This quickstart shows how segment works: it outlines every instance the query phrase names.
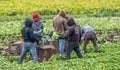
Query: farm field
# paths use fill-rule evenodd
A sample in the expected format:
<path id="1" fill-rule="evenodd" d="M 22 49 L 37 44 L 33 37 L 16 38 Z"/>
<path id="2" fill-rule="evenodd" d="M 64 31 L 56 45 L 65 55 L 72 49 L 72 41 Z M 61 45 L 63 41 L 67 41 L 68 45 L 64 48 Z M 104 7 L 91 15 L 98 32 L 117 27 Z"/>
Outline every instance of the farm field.
<path id="1" fill-rule="evenodd" d="M 0 56 L 0 70 L 26 70 L 26 69 L 29 70 L 80 70 L 78 69 L 85 70 L 119 70 L 120 68 L 120 55 L 119 57 L 120 52 L 119 49 L 120 51 L 120 46 L 119 44 L 120 42 L 116 42 L 118 43 L 113 43 L 99 44 L 99 48 L 101 52 L 99 53 L 94 53 L 94 49 L 91 44 L 87 48 L 88 52 L 87 54 L 83 54 L 84 57 L 81 59 L 79 59 L 77 58 L 75 53 L 73 52 L 71 56 L 73 57 L 71 57 L 72 59 L 70 60 L 66 60 L 65 56 L 63 56 L 61 57 L 56 54 L 57 55 L 52 56 L 52 58 L 47 62 L 38 63 L 32 64 L 34 63 L 29 62 L 28 58 L 25 60 L 24 61 L 21 65 L 18 65 L 17 62 L 16 63 L 18 57 L 10 57 L 12 58 L 8 60 L 5 56 Z M 82 46 L 79 47 L 82 49 Z"/>
<path id="2" fill-rule="evenodd" d="M 0 57 L 0 69 L 3 70 L 21 70 L 19 69 L 26 70 L 26 69 L 35 70 L 33 69 L 37 70 L 41 69 L 42 70 L 69 70 L 80 70 L 78 69 L 87 70 L 85 69 L 90 70 L 119 70 L 120 68 L 120 61 L 119 57 L 120 58 L 119 54 L 120 54 L 119 50 L 120 50 L 119 44 L 120 42 L 120 32 L 119 23 L 120 18 L 118 17 L 110 17 L 112 18 L 106 17 L 104 17 L 100 18 L 75 18 L 76 23 L 82 27 L 86 23 L 94 27 L 96 31 L 98 37 L 99 45 L 100 52 L 98 53 L 94 53 L 94 49 L 92 44 L 88 45 L 87 49 L 88 51 L 88 53 L 87 54 L 83 54 L 84 58 L 80 59 L 79 60 L 74 52 L 73 51 L 72 56 L 71 54 L 72 58 L 71 60 L 66 60 L 65 55 L 61 57 L 57 54 L 51 57 L 51 58 L 47 63 L 46 61 L 41 63 L 42 62 L 34 64 L 29 61 L 29 56 L 28 54 L 27 59 L 24 60 L 23 64 L 19 65 L 17 63 L 18 56 L 14 57 L 12 57 L 8 60 L 6 56 L 3 56 L 7 54 L 4 51 L 3 53 Z M 1 22 L 1 25 L 3 25 L 6 27 L 2 27 L 0 28 L 4 31 L 0 34 L 2 39 L 3 37 L 3 41 L 1 38 L 1 45 L 3 45 L 5 46 L 1 48 L 6 48 L 5 45 L 6 45 L 11 41 L 22 41 L 21 34 L 20 35 L 20 30 L 23 26 L 24 19 L 20 21 L 11 21 L 7 23 L 7 21 Z M 52 26 L 51 20 L 49 20 L 43 23 L 45 27 L 45 31 L 43 32 L 47 32 L 47 30 L 50 30 Z M 80 49 L 83 53 L 82 48 L 82 45 L 80 45 Z M 108 39 L 110 39 L 110 41 L 104 41 Z M 114 36 L 114 38 L 111 38 L 111 36 Z M 6 29 L 4 28 L 9 28 L 9 30 Z"/>
<path id="3" fill-rule="evenodd" d="M 37 0 L 0 0 L 0 49 L 0 70 L 120 70 L 120 0 Z M 43 23 L 44 27 L 45 27 L 43 33 L 43 39 L 45 42 L 45 36 L 53 29 L 52 26 L 52 20 L 57 14 L 59 10 L 65 10 L 67 14 L 67 16 L 75 19 L 77 25 L 79 25 L 82 29 L 83 25 L 88 24 L 92 26 L 95 30 L 97 37 L 98 37 L 98 41 L 97 41 L 100 52 L 95 54 L 93 45 L 90 43 L 87 48 L 87 53 L 83 55 L 83 44 L 80 44 L 80 49 L 82 53 L 83 57 L 82 59 L 78 59 L 75 53 L 73 52 L 72 52 L 70 60 L 66 60 L 66 55 L 60 56 L 58 54 L 54 54 L 49 60 L 50 61 L 45 61 L 36 63 L 32 63 L 30 60 L 29 55 L 30 57 L 29 52 L 22 64 L 17 64 L 17 61 L 19 56 L 11 56 L 9 60 L 7 57 L 8 46 L 9 42 L 13 42 L 22 41 L 21 33 L 20 31 L 23 26 L 24 28 L 24 20 L 27 18 L 31 18 L 31 15 L 36 12 L 36 13 L 40 14 L 40 19 Z"/>

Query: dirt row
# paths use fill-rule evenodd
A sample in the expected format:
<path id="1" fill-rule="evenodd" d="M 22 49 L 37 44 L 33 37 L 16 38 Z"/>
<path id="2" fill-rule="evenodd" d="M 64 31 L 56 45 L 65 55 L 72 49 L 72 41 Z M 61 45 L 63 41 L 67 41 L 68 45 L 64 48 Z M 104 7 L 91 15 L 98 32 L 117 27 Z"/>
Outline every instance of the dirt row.
<path id="1" fill-rule="evenodd" d="M 109 42 L 114 43 L 118 41 L 120 41 L 120 30 L 114 30 L 112 31 L 96 31 L 96 36 L 97 34 L 98 39 L 97 43 L 100 44 L 106 43 Z M 19 36 L 12 36 L 8 37 L 7 35 L 7 38 L 12 39 L 10 38 L 14 38 L 18 39 L 18 41 L 23 37 Z M 0 47 L 0 56 L 3 50 L 7 50 L 8 49 L 4 49 Z M 0 37 L 3 41 L 5 38 L 5 36 L 2 36 Z"/>
<path id="2" fill-rule="evenodd" d="M 100 43 L 113 42 L 117 42 L 117 38 L 118 40 L 120 36 L 120 30 L 116 30 L 108 31 L 103 31 L 100 30 L 96 31 L 96 34 L 98 38 L 98 42 L 100 45 Z M 0 36 L 0 39 L 3 40 L 7 39 L 9 42 L 13 42 L 15 38 L 15 42 L 16 41 L 22 40 L 22 37 L 20 36 Z"/>
<path id="3" fill-rule="evenodd" d="M 99 37 L 103 37 L 99 39 L 98 38 L 98 42 L 99 44 L 109 42 L 114 43 L 118 41 L 119 41 L 120 35 L 120 30 L 114 30 L 112 31 L 96 31 L 96 35 Z"/>

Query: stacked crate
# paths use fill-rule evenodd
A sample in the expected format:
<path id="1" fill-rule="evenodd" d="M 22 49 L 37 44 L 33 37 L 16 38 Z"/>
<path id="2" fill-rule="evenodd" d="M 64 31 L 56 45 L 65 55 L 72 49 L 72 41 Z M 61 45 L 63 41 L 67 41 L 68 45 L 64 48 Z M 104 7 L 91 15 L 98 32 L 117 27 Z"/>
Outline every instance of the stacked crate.
<path id="1" fill-rule="evenodd" d="M 51 52 L 56 53 L 57 52 L 58 53 L 59 52 L 58 41 L 56 40 L 54 41 L 48 41 L 44 44 L 47 45 L 52 45 L 56 48 L 53 49 L 55 50 L 51 49 Z"/>
<path id="2" fill-rule="evenodd" d="M 15 42 L 10 42 L 8 46 L 8 53 L 7 54 L 8 58 L 11 56 L 17 56 L 21 54 L 22 48 L 22 44 L 24 43 L 20 42 L 17 42 L 13 43 Z"/>
<path id="3" fill-rule="evenodd" d="M 38 58 L 40 62 L 44 61 L 48 61 L 50 57 L 54 54 L 58 53 L 58 52 L 54 46 L 52 45 L 45 45 L 42 47 L 38 46 L 36 47 Z M 31 54 L 30 60 L 31 59 L 33 59 Z"/>
<path id="4" fill-rule="evenodd" d="M 58 45 L 58 41 L 48 41 L 43 45 L 45 46 L 39 46 L 39 44 L 36 48 L 39 61 L 48 61 L 52 55 L 58 53 L 59 52 Z M 22 50 L 22 44 L 24 43 L 20 42 L 17 42 L 13 43 L 15 42 L 10 42 L 9 45 L 8 53 L 8 57 L 13 56 L 20 55 Z M 33 59 L 31 54 L 30 59 Z"/>
<path id="5" fill-rule="evenodd" d="M 45 45 L 52 45 L 56 48 L 58 48 L 58 41 L 57 40 L 53 41 L 52 40 L 50 41 L 45 42 Z"/>

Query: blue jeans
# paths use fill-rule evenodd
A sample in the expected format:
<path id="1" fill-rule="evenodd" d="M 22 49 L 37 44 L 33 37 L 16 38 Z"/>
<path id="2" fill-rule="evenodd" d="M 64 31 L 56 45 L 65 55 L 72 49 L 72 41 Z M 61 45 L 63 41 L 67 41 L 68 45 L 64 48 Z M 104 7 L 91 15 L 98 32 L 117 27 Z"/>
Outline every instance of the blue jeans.
<path id="1" fill-rule="evenodd" d="M 59 48 L 59 54 L 62 55 L 64 54 L 64 49 L 65 43 L 64 45 L 65 41 L 64 39 L 60 39 L 58 40 Z"/>
<path id="2" fill-rule="evenodd" d="M 18 64 L 22 63 L 23 60 L 26 55 L 27 52 L 30 51 L 33 57 L 33 62 L 37 62 L 38 61 L 38 57 L 36 51 L 36 47 L 35 43 L 29 42 L 24 42 L 23 45 L 23 47 L 21 55 L 18 61 Z"/>

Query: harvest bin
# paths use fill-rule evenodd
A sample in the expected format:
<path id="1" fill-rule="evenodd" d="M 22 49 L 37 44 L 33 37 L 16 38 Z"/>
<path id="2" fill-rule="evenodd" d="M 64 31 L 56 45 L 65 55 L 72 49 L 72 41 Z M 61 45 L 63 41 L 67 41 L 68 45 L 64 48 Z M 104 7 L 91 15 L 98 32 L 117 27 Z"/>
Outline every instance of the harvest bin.
<path id="1" fill-rule="evenodd" d="M 59 46 L 58 46 L 58 40 L 54 40 L 54 41 L 47 41 L 47 42 L 45 42 L 45 45 L 53 45 L 56 49 L 59 50 Z M 66 52 L 67 49 L 68 42 L 65 40 L 65 47 L 64 47 L 64 51 Z M 59 52 L 59 51 L 58 51 Z"/>
<path id="2" fill-rule="evenodd" d="M 12 55 L 17 56 L 21 54 L 22 48 L 22 44 L 24 43 L 20 42 L 17 42 L 13 43 L 15 42 L 10 42 L 8 45 L 9 49 L 8 47 L 8 53 L 7 54 L 8 58 Z"/>
<path id="3" fill-rule="evenodd" d="M 58 41 L 56 40 L 54 41 L 49 41 L 45 42 L 43 47 L 39 46 L 36 47 L 38 58 L 40 62 L 43 61 L 48 61 L 50 57 L 54 54 L 58 53 L 59 52 L 58 49 Z M 31 59 L 33 59 L 31 54 L 30 60 Z"/>
<path id="4" fill-rule="evenodd" d="M 54 54 L 58 53 L 58 49 L 57 49 L 52 45 L 45 45 L 42 47 L 38 46 L 36 47 L 37 51 L 38 58 L 40 62 L 44 61 L 48 61 L 50 57 Z M 30 59 L 33 59 L 31 54 Z"/>
<path id="5" fill-rule="evenodd" d="M 52 41 L 51 39 L 51 41 L 47 41 L 46 40 L 45 45 L 52 45 L 56 48 L 58 48 L 58 41 L 56 40 Z"/>
<path id="6" fill-rule="evenodd" d="M 48 61 L 50 57 L 54 54 L 58 53 L 59 52 L 58 49 L 58 41 L 47 41 L 44 45 L 43 47 L 39 46 L 36 47 L 37 53 L 39 60 L 40 61 Z M 20 42 L 17 42 L 13 43 L 15 42 L 10 42 L 9 44 L 8 55 L 7 53 L 8 58 L 11 56 L 17 56 L 21 54 L 22 48 L 22 44 L 24 43 Z M 33 59 L 32 56 L 33 55 L 30 55 L 30 59 Z"/>

